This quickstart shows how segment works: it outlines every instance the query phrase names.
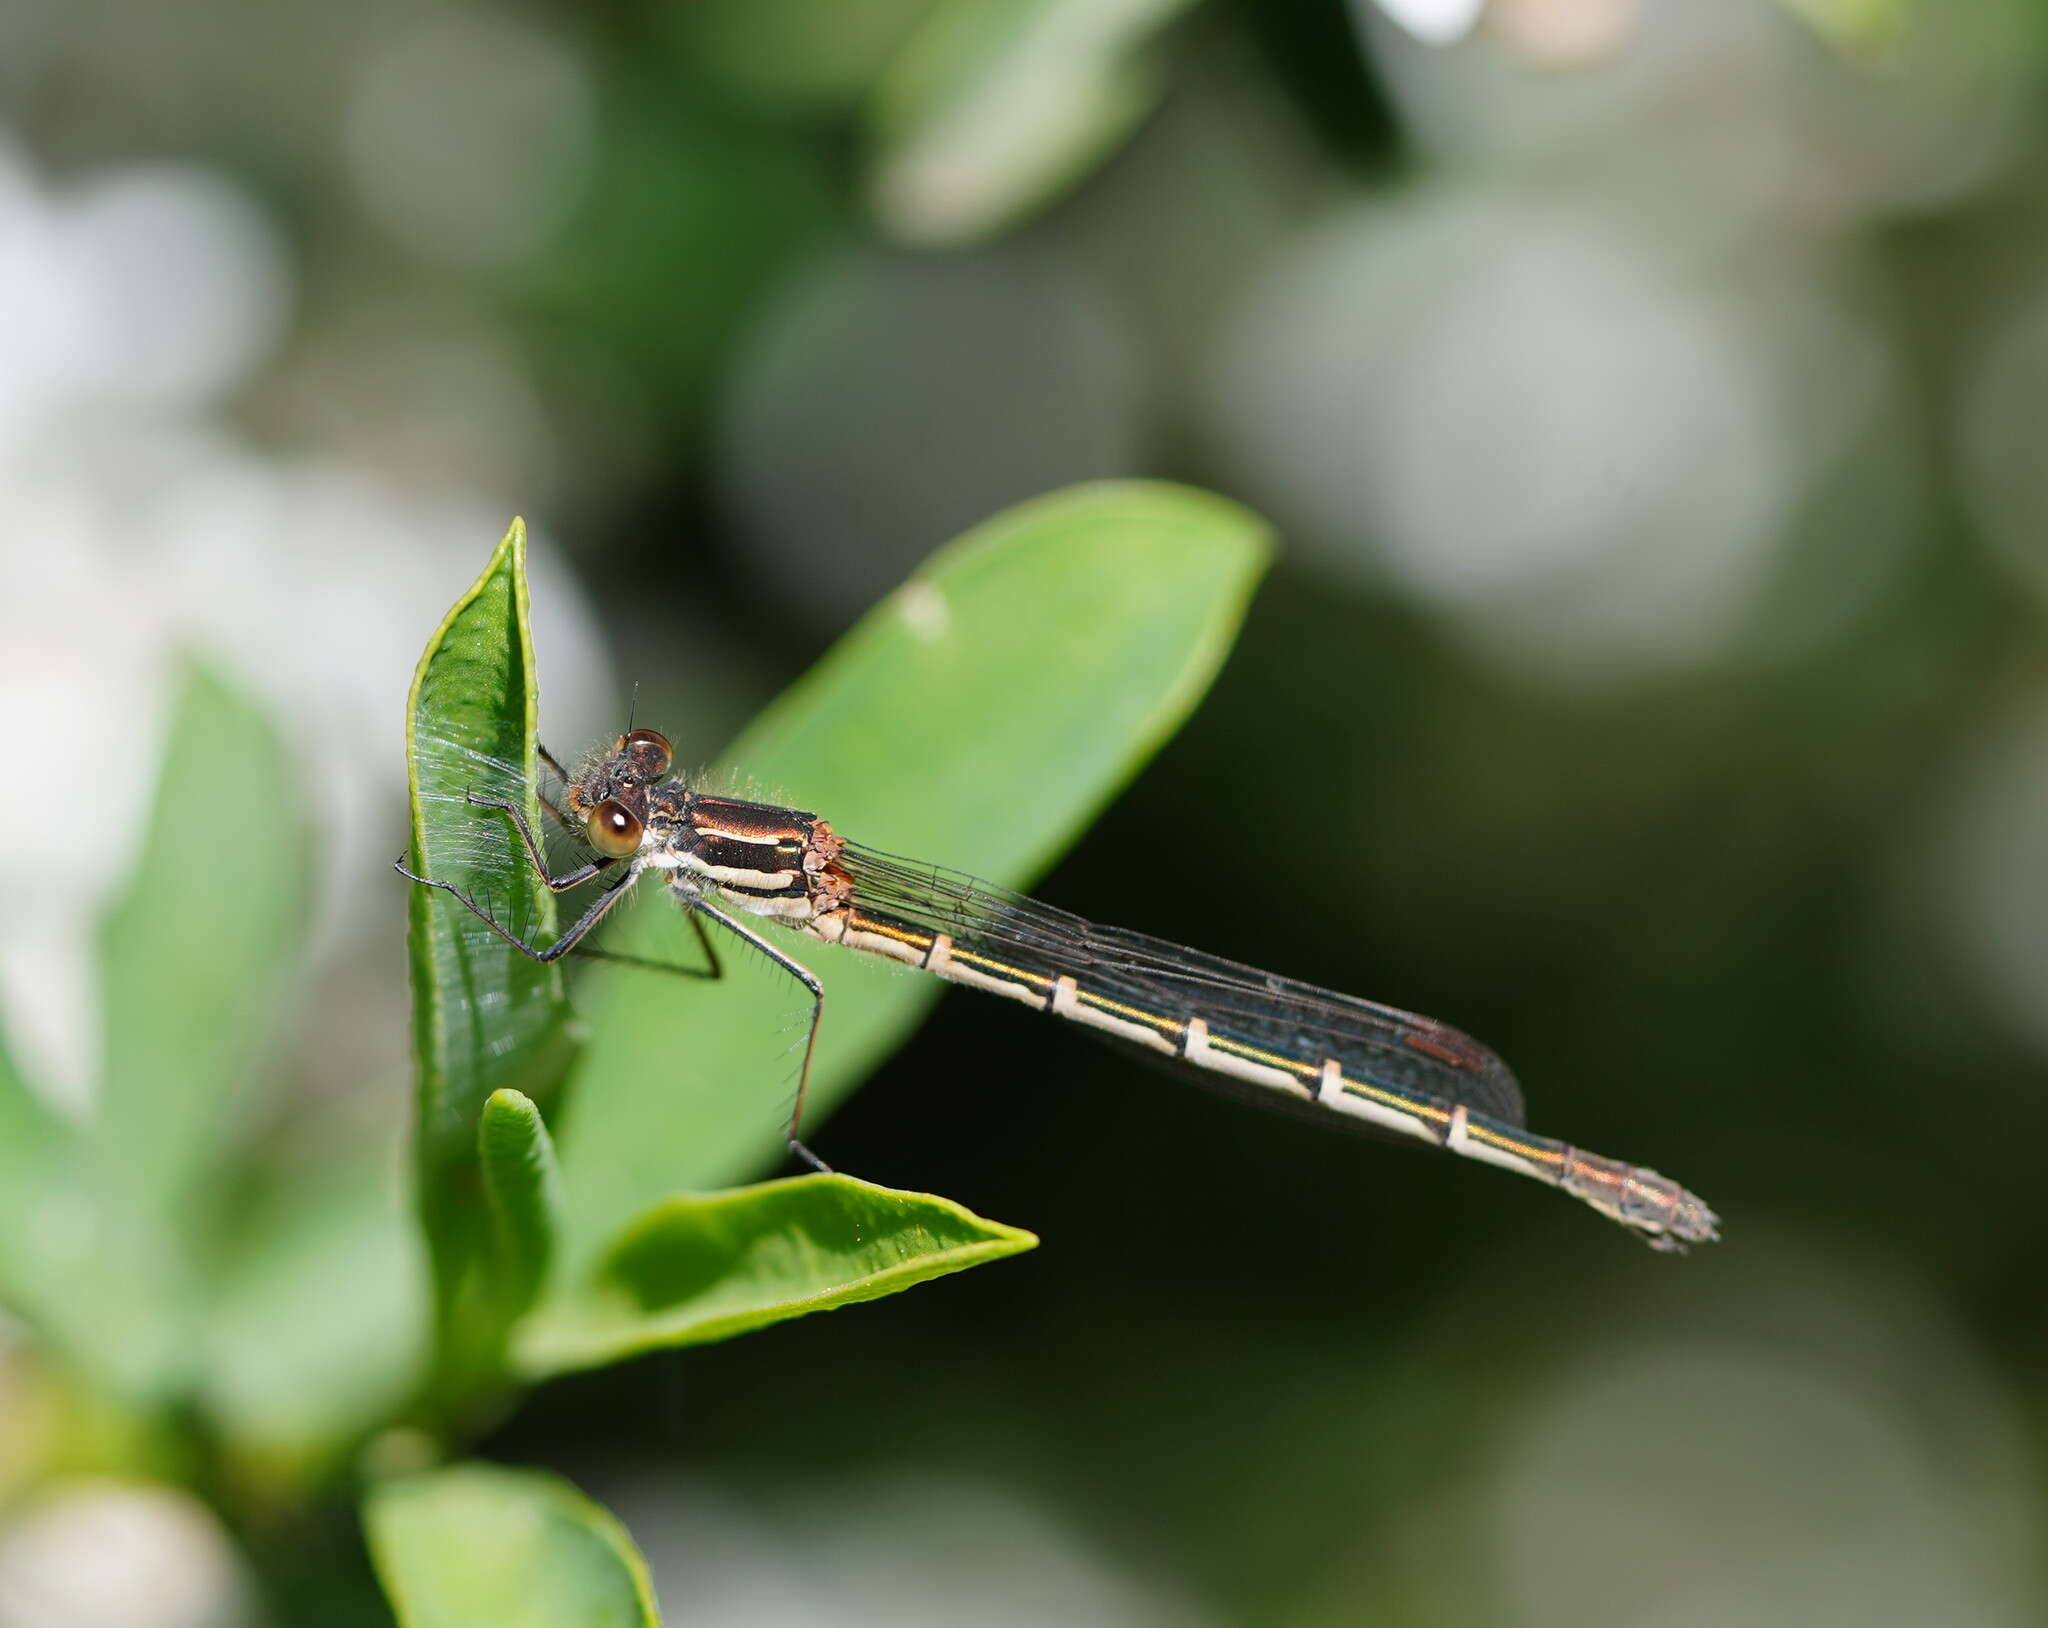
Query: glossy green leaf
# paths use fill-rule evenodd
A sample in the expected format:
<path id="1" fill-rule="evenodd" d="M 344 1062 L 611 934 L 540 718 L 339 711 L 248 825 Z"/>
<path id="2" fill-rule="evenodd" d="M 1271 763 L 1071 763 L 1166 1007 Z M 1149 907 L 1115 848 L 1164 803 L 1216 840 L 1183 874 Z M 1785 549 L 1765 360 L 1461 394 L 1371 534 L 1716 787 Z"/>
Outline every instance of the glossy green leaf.
<path id="1" fill-rule="evenodd" d="M 868 1300 L 1036 1246 L 1029 1232 L 982 1219 L 949 1200 L 877 1187 L 842 1175 L 810 1175 L 715 1194 L 669 1198 L 652 1207 L 624 1231 L 585 1284 L 528 1325 L 516 1346 L 520 1367 L 536 1376 L 613 1361 L 647 1349 L 718 1341 L 800 1315 Z"/>
<path id="2" fill-rule="evenodd" d="M 478 1132 L 479 1151 L 487 1199 L 497 1227 L 498 1293 L 507 1320 L 525 1312 L 545 1283 L 554 1253 L 560 1206 L 558 1174 L 553 1146 L 538 1108 L 529 1098 L 509 1088 L 498 1090 L 486 1102 Z"/>
<path id="3" fill-rule="evenodd" d="M 616 1518 L 560 1478 L 539 1472 L 470 1462 L 394 1480 L 375 1487 L 365 1503 L 365 1525 L 375 1566 L 401 1628 L 658 1628 L 660 1620 L 644 1562 Z"/>
<path id="4" fill-rule="evenodd" d="M 464 1352 L 480 1359 L 501 1332 L 492 1273 L 497 1243 L 478 1168 L 477 1122 L 491 1093 L 508 1086 L 543 1104 L 550 1102 L 573 1051 L 560 972 L 520 954 L 444 891 L 414 885 L 411 892 L 410 938 L 418 1076 L 415 1151 L 421 1212 L 429 1243 L 444 1368 Z M 524 570 L 525 532 L 516 520 L 483 572 L 431 638 L 416 673 L 409 704 L 407 744 L 411 779 L 410 870 L 463 889 L 498 922 L 526 938 L 553 936 L 554 900 L 533 872 L 505 814 L 474 807 L 471 794 L 509 799 L 539 828 L 533 740 L 537 695 Z"/>
<path id="5" fill-rule="evenodd" d="M 1106 483 L 1057 493 L 1001 514 L 934 557 L 764 714 L 731 749 L 719 782 L 823 813 L 841 833 L 880 848 L 959 867 L 1007 885 L 1023 885 L 1043 869 L 1186 716 L 1220 667 L 1267 554 L 1267 530 L 1253 514 L 1209 494 L 1158 483 Z M 566 1123 L 557 1116 L 567 1210 L 566 1260 L 580 1272 L 626 1221 L 671 1192 L 726 1186 L 776 1161 L 807 1001 L 798 985 L 751 954 L 727 954 L 725 979 L 711 984 L 622 967 L 595 967 L 583 995 L 591 1033 L 570 1093 Z M 905 1036 L 940 984 L 787 935 L 779 940 L 814 964 L 829 991 L 811 1100 L 813 1121 Z M 628 909 L 611 941 L 633 953 L 687 966 L 701 958 L 681 914 L 655 893 Z"/>
<path id="6" fill-rule="evenodd" d="M 875 212 L 892 235 L 919 244 L 958 244 L 999 230 L 1056 195 L 1116 145 L 1157 102 L 1160 81 L 1143 51 L 1160 29 L 1185 9 L 1189 0 L 945 0 L 909 44 L 879 89 L 875 106 L 875 150 L 869 190 Z"/>

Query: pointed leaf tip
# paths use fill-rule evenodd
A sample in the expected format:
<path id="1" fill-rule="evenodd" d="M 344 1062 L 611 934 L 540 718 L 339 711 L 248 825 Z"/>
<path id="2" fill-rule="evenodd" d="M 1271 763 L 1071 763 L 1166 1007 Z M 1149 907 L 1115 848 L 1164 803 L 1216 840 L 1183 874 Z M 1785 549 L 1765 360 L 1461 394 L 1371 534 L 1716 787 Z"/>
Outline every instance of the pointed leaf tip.
<path id="1" fill-rule="evenodd" d="M 518 1348 L 520 1364 L 535 1376 L 596 1365 L 649 1349 L 721 1340 L 800 1315 L 866 1301 L 1035 1247 L 1034 1234 L 983 1218 L 944 1197 L 899 1192 L 837 1174 L 795 1177 L 719 1194 L 673 1197 L 652 1206 L 622 1232 L 587 1283 L 533 1320 Z"/>

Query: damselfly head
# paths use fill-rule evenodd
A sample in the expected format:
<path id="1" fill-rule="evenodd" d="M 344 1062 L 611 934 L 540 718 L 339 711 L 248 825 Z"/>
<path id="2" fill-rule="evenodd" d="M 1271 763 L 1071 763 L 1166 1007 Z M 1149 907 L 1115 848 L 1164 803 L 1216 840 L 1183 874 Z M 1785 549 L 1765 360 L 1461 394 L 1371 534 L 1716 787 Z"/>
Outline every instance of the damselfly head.
<path id="1" fill-rule="evenodd" d="M 565 787 L 565 800 L 571 812 L 584 819 L 591 841 L 603 851 L 618 856 L 631 851 L 639 843 L 639 828 L 646 818 L 647 788 L 664 780 L 673 765 L 673 750 L 665 737 L 650 729 L 635 729 L 617 739 L 610 752 L 594 761 Z M 618 818 L 607 817 L 604 837 L 600 836 L 599 812 L 613 806 L 634 823 L 634 836 L 627 842 Z"/>

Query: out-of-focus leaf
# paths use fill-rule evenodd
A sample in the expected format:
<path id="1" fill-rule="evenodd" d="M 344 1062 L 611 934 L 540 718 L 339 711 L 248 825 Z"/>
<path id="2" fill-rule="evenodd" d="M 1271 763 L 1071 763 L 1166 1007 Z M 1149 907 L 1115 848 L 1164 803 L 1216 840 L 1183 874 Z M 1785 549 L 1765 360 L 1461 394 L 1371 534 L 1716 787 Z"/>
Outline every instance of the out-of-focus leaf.
<path id="1" fill-rule="evenodd" d="M 844 212 L 822 152 L 798 133 L 735 114 L 719 97 L 680 94 L 673 69 L 651 55 L 636 62 L 616 58 L 606 76 L 605 113 L 588 188 L 574 220 L 525 270 L 529 305 L 547 330 L 572 339 L 579 375 L 593 355 L 631 389 L 613 385 L 593 395 L 585 424 L 565 424 L 565 433 L 582 438 L 582 463 L 595 472 L 626 468 L 648 479 L 675 444 L 655 429 L 687 426 L 693 438 L 726 366 L 733 332 L 752 313 L 763 283 L 841 229 Z"/>
<path id="2" fill-rule="evenodd" d="M 1159 79 L 1142 52 L 1159 30 L 1187 7 L 1188 0 L 945 0 L 911 41 L 878 90 L 874 110 L 874 152 L 869 190 L 875 212 L 889 232 L 908 242 L 931 245 L 964 243 L 999 230 L 1055 196 L 1115 146 L 1157 102 Z"/>
<path id="3" fill-rule="evenodd" d="M 80 1141 L 70 1125 L 51 1110 L 17 1069 L 0 1032 L 0 1300 L 78 1358 L 87 1355 L 93 1342 L 88 1319 L 80 1316 L 79 1273 L 90 1270 L 92 1205 L 80 1189 Z"/>
<path id="4" fill-rule="evenodd" d="M 1913 0 L 1780 0 L 1783 5 L 1797 15 L 1839 51 L 1853 55 L 1880 55 L 1897 44 L 1904 34 L 1911 19 Z"/>
<path id="5" fill-rule="evenodd" d="M 335 1467 L 339 1455 L 402 1407 L 421 1379 L 428 1333 L 427 1288 L 419 1237 L 406 1208 L 401 1152 L 389 1134 L 373 1137 L 322 1126 L 315 1145 L 297 1147 L 271 1176 L 265 1194 L 237 1229 L 215 1273 L 201 1399 L 223 1439 L 235 1475 L 253 1488 L 302 1484 Z"/>
<path id="6" fill-rule="evenodd" d="M 490 1272 L 497 1244 L 478 1166 L 477 1123 L 491 1093 L 508 1086 L 543 1104 L 550 1102 L 573 1052 L 560 973 L 519 953 L 444 891 L 414 885 L 410 901 L 410 939 L 417 1069 L 416 1148 L 419 1202 L 434 1274 L 437 1331 L 444 1364 L 485 1360 L 501 1329 Z M 531 868 L 505 814 L 472 806 L 470 793 L 510 799 L 539 832 L 533 739 L 537 689 L 528 619 L 524 524 L 515 521 L 477 582 L 462 596 L 428 644 L 413 681 L 407 731 L 412 821 L 409 866 L 416 874 L 461 888 L 501 924 L 525 938 L 553 937 L 554 900 Z"/>
<path id="7" fill-rule="evenodd" d="M 912 29 L 933 9 L 934 0 L 864 0 L 858 5 L 819 5 L 816 0 L 674 0 L 665 14 L 670 30 L 697 70 L 760 111 L 787 116 L 830 117 L 849 111 L 880 75 Z"/>
<path id="8" fill-rule="evenodd" d="M 498 1283 L 501 1307 L 508 1322 L 525 1311 L 544 1285 L 554 1254 L 560 1203 L 555 1153 L 540 1111 L 529 1098 L 509 1088 L 498 1090 L 486 1101 L 478 1132 L 479 1151 L 487 1198 L 498 1230 Z"/>
<path id="9" fill-rule="evenodd" d="M 1220 666 L 1267 555 L 1267 529 L 1253 514 L 1211 495 L 1162 483 L 1107 483 L 1060 492 L 1005 512 L 939 553 L 782 697 L 728 752 L 729 786 L 756 788 L 826 816 L 843 835 L 1018 886 L 1036 875 L 1187 715 Z M 751 955 L 727 955 L 725 979 L 707 984 L 625 967 L 595 968 L 584 1000 L 591 1031 L 560 1130 L 572 1282 L 628 1219 L 674 1191 L 728 1186 L 776 1157 L 807 997 L 791 980 Z M 829 990 L 810 1102 L 820 1114 L 905 1036 L 939 985 L 822 945 L 811 956 Z M 682 915 L 658 895 L 630 908 L 613 941 L 633 953 L 687 966 L 701 959 Z"/>
<path id="10" fill-rule="evenodd" d="M 644 1562 L 616 1518 L 560 1478 L 543 1473 L 470 1462 L 387 1482 L 373 1489 L 365 1504 L 365 1523 L 373 1561 L 401 1628 L 659 1628 L 660 1620 Z"/>
<path id="11" fill-rule="evenodd" d="M 104 1189 L 150 1220 L 172 1221 L 210 1186 L 222 1148 L 238 1135 L 247 1092 L 264 1044 L 274 1033 L 305 929 L 308 894 L 308 841 L 283 744 L 256 706 L 205 668 L 191 664 L 185 672 L 137 869 L 101 926 L 100 945 L 106 1040 L 93 1139 Z"/>
<path id="12" fill-rule="evenodd" d="M 224 1152 L 241 1132 L 255 1072 L 285 1004 L 306 926 L 308 843 L 283 745 L 256 706 L 196 662 L 185 668 L 136 871 L 102 923 L 99 947 L 105 1034 L 103 1069 L 79 1203 L 64 1205 L 54 1247 L 75 1259 L 78 1271 L 67 1283 L 68 1312 L 90 1305 L 98 1334 L 76 1353 L 104 1385 L 131 1398 L 165 1394 L 188 1382 L 198 1315 L 194 1254 L 209 1226 Z"/>
<path id="13" fill-rule="evenodd" d="M 1036 1246 L 1033 1234 L 980 1218 L 948 1199 L 881 1188 L 840 1175 L 812 1175 L 702 1196 L 678 1196 L 658 1203 L 627 1227 L 586 1281 L 523 1329 L 516 1347 L 518 1365 L 535 1377 L 612 1361 L 649 1349 L 717 1341 L 804 1314 L 864 1301 Z"/>

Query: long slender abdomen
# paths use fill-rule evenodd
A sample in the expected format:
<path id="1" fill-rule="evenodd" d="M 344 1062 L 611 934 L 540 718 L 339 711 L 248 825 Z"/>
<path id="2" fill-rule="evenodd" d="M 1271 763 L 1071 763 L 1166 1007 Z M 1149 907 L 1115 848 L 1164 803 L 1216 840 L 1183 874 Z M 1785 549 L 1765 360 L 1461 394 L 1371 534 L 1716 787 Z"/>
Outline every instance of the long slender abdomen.
<path id="1" fill-rule="evenodd" d="M 1148 1009 L 1088 988 L 1078 974 L 1055 973 L 1016 964 L 1021 959 L 959 946 L 949 934 L 861 909 L 850 902 L 789 924 L 824 942 L 875 954 L 966 986 L 1016 1000 L 1099 1032 L 1121 1043 L 1171 1057 L 1229 1081 L 1238 1094 L 1263 1098 L 1290 1110 L 1344 1117 L 1376 1131 L 1423 1142 L 1560 1188 L 1665 1251 L 1717 1237 L 1716 1215 L 1695 1195 L 1654 1171 L 1584 1152 L 1411 1087 L 1359 1077 L 1336 1058 L 1291 1053 L 1220 1031 L 1206 1018 Z M 1474 1067 L 1463 1051 L 1437 1061 Z M 1474 1044 L 1471 1058 L 1492 1059 Z"/>

